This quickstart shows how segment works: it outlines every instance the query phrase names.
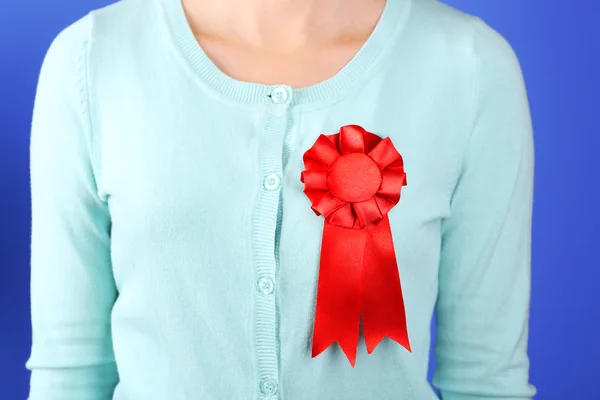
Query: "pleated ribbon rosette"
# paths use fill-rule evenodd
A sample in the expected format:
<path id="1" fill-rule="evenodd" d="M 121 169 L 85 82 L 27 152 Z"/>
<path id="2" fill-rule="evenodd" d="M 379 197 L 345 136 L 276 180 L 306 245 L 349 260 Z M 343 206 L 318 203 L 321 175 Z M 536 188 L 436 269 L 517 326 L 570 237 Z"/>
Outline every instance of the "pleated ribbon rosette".
<path id="1" fill-rule="evenodd" d="M 312 357 L 316 357 L 337 340 L 353 368 L 355 364 L 361 316 L 367 350 L 370 355 L 381 340 L 386 336 L 403 346 L 411 353 L 406 321 L 405 309 L 388 213 L 400 200 L 401 188 L 407 185 L 403 159 L 389 138 L 384 139 L 357 125 L 342 126 L 339 133 L 329 135 L 321 134 L 312 147 L 303 154 L 304 167 L 300 179 L 315 215 L 324 215 L 324 224 L 321 249 L 312 348 Z"/>

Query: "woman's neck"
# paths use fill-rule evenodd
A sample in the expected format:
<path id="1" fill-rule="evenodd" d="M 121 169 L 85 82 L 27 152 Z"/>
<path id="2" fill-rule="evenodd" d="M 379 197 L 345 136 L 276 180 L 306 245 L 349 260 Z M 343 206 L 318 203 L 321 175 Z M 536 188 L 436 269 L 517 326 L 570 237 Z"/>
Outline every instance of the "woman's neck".
<path id="1" fill-rule="evenodd" d="M 307 43 L 325 43 L 361 40 L 369 35 L 377 21 L 385 4 L 385 0 L 181 0 L 193 31 L 198 36 L 212 37 L 216 39 L 247 43 L 253 47 L 274 51 L 306 46 Z"/>

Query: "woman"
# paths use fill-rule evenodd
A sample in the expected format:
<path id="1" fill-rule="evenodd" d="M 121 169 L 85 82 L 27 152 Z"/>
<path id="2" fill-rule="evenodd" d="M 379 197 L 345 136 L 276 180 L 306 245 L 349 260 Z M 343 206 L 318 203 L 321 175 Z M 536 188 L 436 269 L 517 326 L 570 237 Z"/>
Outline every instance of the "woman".
<path id="1" fill-rule="evenodd" d="M 481 19 L 434 0 L 183 0 L 125 0 L 91 12 L 57 35 L 43 60 L 34 108 L 31 141 L 32 229 L 32 350 L 26 366 L 31 370 L 30 400 L 74 399 L 161 400 L 224 399 L 400 399 L 438 399 L 427 378 L 431 318 L 435 311 L 437 368 L 432 382 L 444 400 L 485 398 L 530 399 L 537 389 L 528 382 L 527 342 L 530 288 L 530 245 L 533 179 L 533 138 L 528 102 L 519 62 L 508 42 Z"/>

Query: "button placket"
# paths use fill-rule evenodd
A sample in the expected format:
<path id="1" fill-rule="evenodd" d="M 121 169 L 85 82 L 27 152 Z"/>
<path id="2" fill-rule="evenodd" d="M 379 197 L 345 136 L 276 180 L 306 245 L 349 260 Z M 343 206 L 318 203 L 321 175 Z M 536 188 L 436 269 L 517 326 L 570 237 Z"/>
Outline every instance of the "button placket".
<path id="1" fill-rule="evenodd" d="M 278 260 L 277 251 L 280 203 L 283 184 L 282 174 L 283 139 L 286 132 L 289 107 L 293 93 L 290 88 L 282 85 L 271 88 L 265 95 L 271 98 L 267 104 L 260 133 L 260 170 L 262 180 L 258 198 L 255 206 L 253 218 L 254 262 L 256 270 L 255 333 L 255 352 L 259 379 L 256 386 L 258 398 L 262 400 L 277 400 L 279 391 L 277 379 L 279 374 L 277 327 L 277 313 L 275 287 Z"/>

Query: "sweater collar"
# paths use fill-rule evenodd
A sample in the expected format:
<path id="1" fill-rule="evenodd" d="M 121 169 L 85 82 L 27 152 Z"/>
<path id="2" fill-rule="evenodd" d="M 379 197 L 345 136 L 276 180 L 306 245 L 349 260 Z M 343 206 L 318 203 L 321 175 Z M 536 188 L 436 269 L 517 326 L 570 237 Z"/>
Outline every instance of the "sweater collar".
<path id="1" fill-rule="evenodd" d="M 219 69 L 203 50 L 197 41 L 187 20 L 181 0 L 158 0 L 161 7 L 163 22 L 167 25 L 171 43 L 182 58 L 191 68 L 206 87 L 229 100 L 250 104 L 273 103 L 273 93 L 284 88 L 289 94 L 289 104 L 298 104 L 317 103 L 335 101 L 344 96 L 355 86 L 372 75 L 376 64 L 385 54 L 403 28 L 409 13 L 411 0 L 387 0 L 378 22 L 367 40 L 345 66 L 330 78 L 302 88 L 291 88 L 288 84 L 270 85 L 234 79 Z"/>

